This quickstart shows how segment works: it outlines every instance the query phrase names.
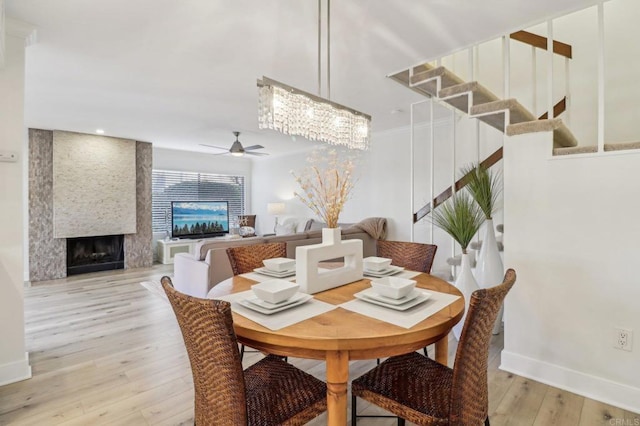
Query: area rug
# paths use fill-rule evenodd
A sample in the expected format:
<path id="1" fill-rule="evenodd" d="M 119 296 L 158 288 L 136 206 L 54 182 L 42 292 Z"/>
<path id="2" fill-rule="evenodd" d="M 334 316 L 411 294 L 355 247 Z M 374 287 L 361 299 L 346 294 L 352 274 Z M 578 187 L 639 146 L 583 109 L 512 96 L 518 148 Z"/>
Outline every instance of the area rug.
<path id="1" fill-rule="evenodd" d="M 168 299 L 159 281 L 144 281 L 139 283 L 153 294 L 158 297 L 162 299 L 165 303 L 169 304 Z"/>

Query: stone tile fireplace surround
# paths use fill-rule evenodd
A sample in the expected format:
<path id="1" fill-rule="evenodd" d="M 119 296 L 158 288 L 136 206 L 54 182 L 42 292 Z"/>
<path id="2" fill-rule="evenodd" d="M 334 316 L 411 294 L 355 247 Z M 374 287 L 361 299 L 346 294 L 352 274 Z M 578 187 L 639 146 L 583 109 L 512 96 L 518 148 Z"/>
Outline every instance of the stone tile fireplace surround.
<path id="1" fill-rule="evenodd" d="M 98 237 L 103 235 L 124 234 L 124 268 L 149 267 L 153 262 L 151 218 L 151 194 L 152 148 L 150 143 L 123 140 L 93 135 L 35 129 L 29 129 L 29 273 L 31 282 L 67 277 L 67 237 Z M 108 191 L 97 191 L 98 197 L 88 205 L 99 205 L 97 213 L 83 214 L 90 207 L 70 208 L 54 201 L 54 179 L 72 179 L 78 183 L 104 180 L 105 176 L 95 176 L 89 167 L 82 171 L 82 164 L 72 173 L 60 175 L 59 166 L 64 162 L 60 160 L 61 152 L 56 152 L 58 171 L 54 172 L 54 132 L 57 138 L 69 138 L 78 148 L 72 154 L 118 159 L 113 169 L 122 167 L 119 149 L 131 149 L 131 144 L 135 146 L 129 166 L 135 170 L 122 170 L 117 176 L 129 176 L 122 182 L 115 182 L 115 187 L 129 188 L 136 193 L 134 197 L 119 196 Z M 133 217 L 126 215 L 127 206 L 118 205 L 124 198 L 128 204 L 134 203 Z M 91 152 L 92 147 L 106 147 L 95 143 L 107 145 L 111 152 Z M 78 192 L 72 191 L 64 195 L 67 199 L 81 196 Z M 91 255 L 100 257 L 103 252 L 99 250 Z M 86 216 L 95 216 L 95 225 Z M 68 163 L 64 167 L 73 167 L 74 162 Z M 108 171 L 110 167 L 108 163 L 102 168 Z M 54 203 L 57 216 L 54 221 Z M 57 194 L 62 194 L 58 184 Z"/>

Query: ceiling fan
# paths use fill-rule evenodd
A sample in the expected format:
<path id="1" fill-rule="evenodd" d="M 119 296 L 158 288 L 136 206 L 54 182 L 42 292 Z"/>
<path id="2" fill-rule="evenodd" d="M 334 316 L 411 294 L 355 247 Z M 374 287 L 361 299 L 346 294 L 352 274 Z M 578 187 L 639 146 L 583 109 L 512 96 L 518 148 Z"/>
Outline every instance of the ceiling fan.
<path id="1" fill-rule="evenodd" d="M 247 147 L 243 147 L 241 143 L 238 139 L 240 132 L 234 130 L 233 134 L 235 135 L 236 139 L 233 143 L 230 149 L 225 148 L 211 145 L 204 144 L 200 144 L 200 145 L 212 148 L 221 149 L 227 152 L 216 154 L 213 155 L 223 155 L 230 154 L 234 156 L 240 157 L 246 154 L 248 155 L 261 156 L 269 155 L 268 153 L 256 152 L 251 152 L 251 151 L 265 148 L 261 145 L 254 145 Z"/>

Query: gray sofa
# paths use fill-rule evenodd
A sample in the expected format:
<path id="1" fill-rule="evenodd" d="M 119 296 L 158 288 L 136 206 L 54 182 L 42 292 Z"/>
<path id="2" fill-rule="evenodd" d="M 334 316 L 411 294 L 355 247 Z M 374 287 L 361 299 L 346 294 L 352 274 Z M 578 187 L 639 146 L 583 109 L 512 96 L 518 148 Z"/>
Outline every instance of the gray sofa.
<path id="1" fill-rule="evenodd" d="M 287 257 L 295 258 L 296 247 L 303 245 L 318 244 L 322 242 L 321 229 L 293 234 L 276 236 L 241 238 L 243 239 L 205 239 L 196 244 L 195 255 L 180 253 L 174 257 L 174 284 L 178 290 L 196 297 L 204 297 L 213 286 L 233 275 L 226 251 L 227 247 L 277 242 L 286 242 Z M 381 232 L 374 232 L 368 226 L 358 226 L 365 222 L 342 228 L 342 239 L 361 239 L 363 243 L 363 257 L 375 256 L 377 236 L 384 238 L 386 231 L 386 220 L 378 218 L 371 218 L 377 220 L 378 228 L 385 230 Z"/>

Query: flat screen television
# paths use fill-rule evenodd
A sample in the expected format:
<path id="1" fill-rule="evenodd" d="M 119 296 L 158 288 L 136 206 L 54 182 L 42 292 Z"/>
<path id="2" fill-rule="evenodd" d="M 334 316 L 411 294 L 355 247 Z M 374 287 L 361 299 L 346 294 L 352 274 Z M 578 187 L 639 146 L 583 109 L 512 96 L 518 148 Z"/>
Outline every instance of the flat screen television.
<path id="1" fill-rule="evenodd" d="M 201 238 L 219 236 L 229 233 L 229 213 L 227 201 L 172 201 L 172 238 Z"/>

